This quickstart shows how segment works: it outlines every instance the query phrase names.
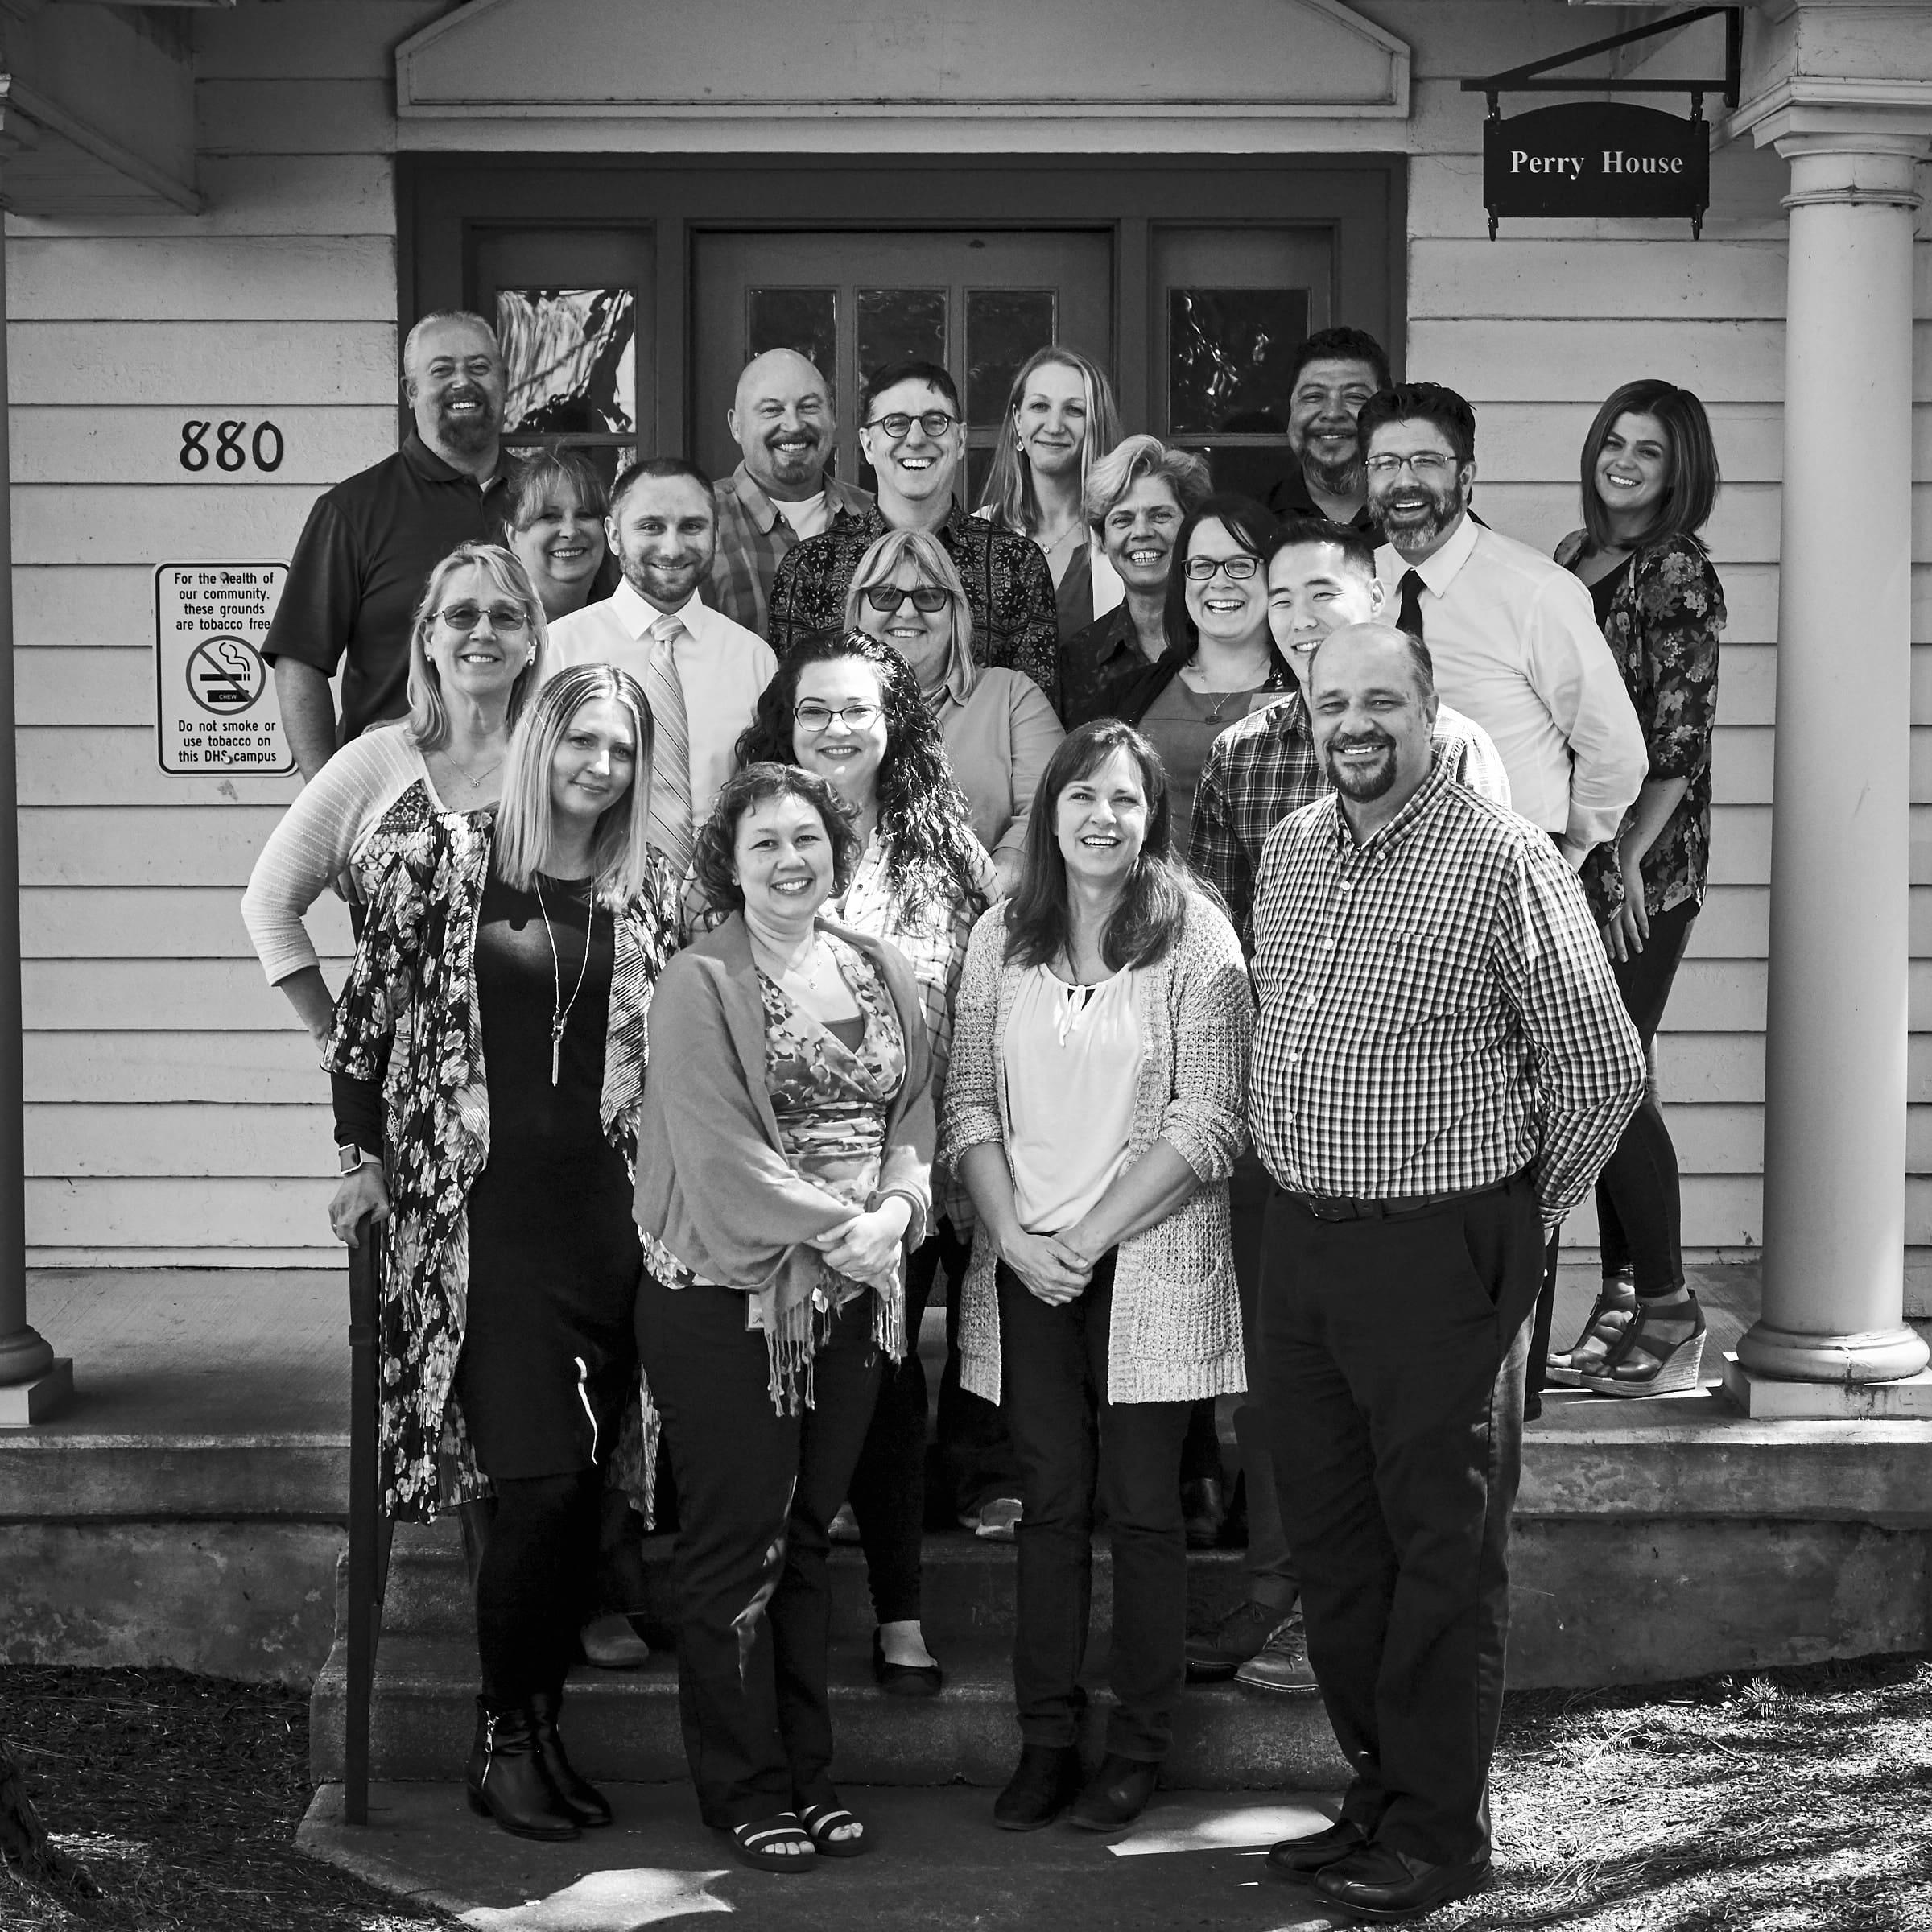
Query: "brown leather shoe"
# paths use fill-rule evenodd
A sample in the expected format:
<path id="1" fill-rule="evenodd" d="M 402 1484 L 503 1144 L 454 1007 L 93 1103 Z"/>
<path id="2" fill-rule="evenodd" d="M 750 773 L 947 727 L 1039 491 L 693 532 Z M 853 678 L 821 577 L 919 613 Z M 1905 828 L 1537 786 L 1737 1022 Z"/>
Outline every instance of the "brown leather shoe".
<path id="1" fill-rule="evenodd" d="M 1472 1860 L 1435 1864 L 1375 1843 L 1316 1872 L 1311 1883 L 1319 1895 L 1359 1916 L 1379 1922 L 1407 1918 L 1484 1889 L 1490 1881 L 1491 1864 L 1487 1851 Z"/>

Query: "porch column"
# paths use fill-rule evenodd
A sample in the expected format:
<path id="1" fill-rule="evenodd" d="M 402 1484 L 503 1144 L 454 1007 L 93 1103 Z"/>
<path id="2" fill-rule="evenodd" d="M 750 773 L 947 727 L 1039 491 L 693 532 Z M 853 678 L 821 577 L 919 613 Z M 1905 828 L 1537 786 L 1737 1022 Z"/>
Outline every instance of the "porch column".
<path id="1" fill-rule="evenodd" d="M 72 1389 L 72 1361 L 56 1359 L 52 1346 L 27 1323 L 26 1308 L 21 982 L 12 629 L 10 464 L 6 399 L 5 245 L 0 238 L 0 1427 L 42 1421 Z"/>
<path id="2" fill-rule="evenodd" d="M 1764 1289 L 1761 1316 L 1742 1339 L 1726 1386 L 1756 1414 L 1932 1414 L 1927 1345 L 1902 1319 L 1905 1163 L 1911 671 L 1910 622 L 1913 161 L 1928 151 L 1925 136 L 1910 130 L 1818 130 L 1775 138 L 1791 169 L 1786 367 L 1766 1058 Z"/>

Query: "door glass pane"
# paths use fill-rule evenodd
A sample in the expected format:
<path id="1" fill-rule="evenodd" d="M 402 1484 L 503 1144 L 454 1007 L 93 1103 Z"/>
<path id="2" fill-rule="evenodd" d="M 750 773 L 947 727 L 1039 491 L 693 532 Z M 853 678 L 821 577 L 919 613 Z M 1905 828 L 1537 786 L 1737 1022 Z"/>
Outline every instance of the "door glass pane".
<path id="1" fill-rule="evenodd" d="M 973 427 L 994 427 L 1001 423 L 1013 378 L 1034 351 L 1058 341 L 1055 292 L 1053 289 L 968 288 L 965 293 L 967 374 L 966 410 L 968 423 Z"/>
<path id="2" fill-rule="evenodd" d="M 829 382 L 835 378 L 837 336 L 837 291 L 834 288 L 753 287 L 748 288 L 745 359 L 748 361 L 773 349 L 788 348 L 807 357 Z"/>
<path id="3" fill-rule="evenodd" d="M 1309 332 L 1307 291 L 1301 288 L 1226 288 L 1179 287 L 1169 290 L 1169 424 L 1176 436 L 1216 432 L 1280 436 L 1286 433 L 1289 414 L 1288 377 L 1290 357 Z"/>
<path id="4" fill-rule="evenodd" d="M 629 288 L 553 288 L 505 287 L 497 291 L 496 320 L 507 365 L 509 390 L 504 424 L 506 431 L 539 434 L 566 432 L 631 434 L 636 430 L 635 298 Z"/>
<path id="5" fill-rule="evenodd" d="M 857 345 L 858 375 L 861 385 L 878 370 L 901 360 L 919 359 L 946 365 L 947 291 L 943 289 L 860 289 L 857 291 Z"/>
<path id="6" fill-rule="evenodd" d="M 528 442 L 519 439 L 506 439 L 504 447 L 521 458 L 540 450 L 564 449 L 583 460 L 601 479 L 607 493 L 618 473 L 638 459 L 641 452 L 634 444 L 626 444 L 607 439 L 592 442 L 569 436 L 552 436 Z"/>

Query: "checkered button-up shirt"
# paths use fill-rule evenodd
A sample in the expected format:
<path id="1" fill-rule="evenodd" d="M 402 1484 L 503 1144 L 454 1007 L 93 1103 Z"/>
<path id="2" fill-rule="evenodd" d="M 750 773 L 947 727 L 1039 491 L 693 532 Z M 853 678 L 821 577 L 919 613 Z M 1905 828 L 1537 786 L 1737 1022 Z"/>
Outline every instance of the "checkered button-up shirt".
<path id="1" fill-rule="evenodd" d="M 1256 1150 L 1279 1186 L 1296 1193 L 1367 1200 L 1407 1198 L 1480 1189 L 1530 1167 L 1546 1225 L 1556 1224 L 1594 1182 L 1644 1089 L 1644 1059 L 1581 889 L 1546 834 L 1455 782 L 1442 759 L 1387 825 L 1358 848 L 1334 794 L 1284 819 L 1268 840 L 1256 891 L 1254 975 L 1261 1005 L 1250 1075 L 1249 1117 Z"/>
<path id="2" fill-rule="evenodd" d="M 1217 737 L 1203 768 L 1194 803 L 1190 858 L 1194 870 L 1219 891 L 1245 948 L 1253 952 L 1252 913 L 1256 877 L 1269 835 L 1287 815 L 1327 794 L 1331 788 L 1315 749 L 1306 704 L 1298 690 L 1264 712 L 1253 712 Z M 1439 706 L 1434 737 L 1438 759 L 1447 759 L 1451 775 L 1470 789 L 1507 807 L 1511 803 L 1508 778 L 1496 748 L 1482 727 L 1447 706 Z"/>
<path id="3" fill-rule="evenodd" d="M 1030 539 L 966 514 L 955 504 L 935 535 L 947 552 L 962 580 L 973 621 L 972 654 L 978 665 L 1018 670 L 1031 679 L 1058 707 L 1058 614 L 1053 580 L 1043 552 Z M 781 660 L 803 638 L 817 631 L 842 628 L 848 589 L 867 548 L 891 527 L 875 506 L 857 515 L 841 511 L 822 534 L 799 543 L 782 560 L 771 587 L 769 641 Z"/>
<path id="4" fill-rule="evenodd" d="M 742 463 L 716 488 L 717 541 L 712 566 L 701 591 L 704 603 L 762 638 L 768 634 L 770 590 L 779 564 L 801 540 Z M 828 521 L 842 512 L 861 516 L 874 501 L 869 492 L 827 476 L 824 480 Z"/>

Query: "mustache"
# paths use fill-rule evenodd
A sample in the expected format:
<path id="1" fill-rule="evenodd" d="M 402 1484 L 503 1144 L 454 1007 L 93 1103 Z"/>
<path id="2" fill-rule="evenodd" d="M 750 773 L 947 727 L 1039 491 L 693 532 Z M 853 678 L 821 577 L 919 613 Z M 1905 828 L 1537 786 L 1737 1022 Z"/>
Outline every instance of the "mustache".
<path id="1" fill-rule="evenodd" d="M 1349 736 L 1339 734 L 1329 740 L 1328 750 L 1331 754 L 1364 748 L 1388 750 L 1394 749 L 1395 741 L 1386 733 L 1376 732 Z"/>

